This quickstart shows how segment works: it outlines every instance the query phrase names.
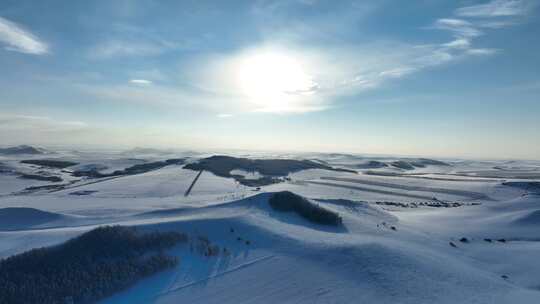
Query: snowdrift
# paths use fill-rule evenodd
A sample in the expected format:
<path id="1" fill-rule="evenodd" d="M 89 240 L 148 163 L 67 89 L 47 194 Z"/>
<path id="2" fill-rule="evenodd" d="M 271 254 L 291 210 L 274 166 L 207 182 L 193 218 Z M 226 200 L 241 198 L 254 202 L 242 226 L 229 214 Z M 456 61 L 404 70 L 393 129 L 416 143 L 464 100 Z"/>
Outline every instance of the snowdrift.
<path id="1" fill-rule="evenodd" d="M 517 224 L 528 225 L 536 225 L 540 226 L 540 209 L 533 211 L 529 211 L 525 214 L 519 217 L 515 220 L 513 222 Z"/>
<path id="2" fill-rule="evenodd" d="M 66 218 L 66 216 L 60 214 L 49 212 L 44 211 L 37 209 L 32 208 L 16 207 L 9 207 L 0 209 L 0 230 L 6 230 L 23 229 L 56 221 Z"/>

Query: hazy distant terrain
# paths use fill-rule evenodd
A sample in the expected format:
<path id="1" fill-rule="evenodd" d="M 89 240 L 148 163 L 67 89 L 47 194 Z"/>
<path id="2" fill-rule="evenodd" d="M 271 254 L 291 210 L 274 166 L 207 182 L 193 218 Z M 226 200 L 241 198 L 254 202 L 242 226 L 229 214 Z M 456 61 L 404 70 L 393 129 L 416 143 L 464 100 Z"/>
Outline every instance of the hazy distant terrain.
<path id="1" fill-rule="evenodd" d="M 65 151 L 22 146 L 0 148 L 0 259 L 0 273 L 11 273 L 0 278 L 10 284 L 26 282 L 28 299 L 32 299 L 32 288 L 52 288 L 38 276 L 54 278 L 56 292 L 44 293 L 43 304 L 75 299 L 103 303 L 351 303 L 536 303 L 540 297 L 540 265 L 537 261 L 540 251 L 540 161 L 488 161 L 367 156 L 342 154 L 217 153 L 161 151 L 156 149 L 139 149 L 115 152 Z M 72 272 L 48 261 L 67 252 L 77 252 L 71 244 L 95 250 L 96 258 L 86 272 L 76 259 L 69 260 L 69 267 L 82 267 Z M 119 241 L 132 244 L 135 251 L 110 249 L 110 256 L 99 256 L 111 243 Z M 137 235 L 128 228 L 115 228 L 104 233 L 84 234 L 105 224 L 136 228 Z M 7 293 L 0 288 L 0 298 L 25 300 L 14 289 Z M 122 275 L 105 277 L 101 274 L 115 267 L 122 270 Z M 17 271 L 21 264 L 39 262 L 43 266 Z M 92 286 L 86 293 L 78 293 L 78 284 Z M 102 244 L 91 241 L 85 234 L 104 239 Z M 46 249 L 20 254 L 42 246 Z"/>

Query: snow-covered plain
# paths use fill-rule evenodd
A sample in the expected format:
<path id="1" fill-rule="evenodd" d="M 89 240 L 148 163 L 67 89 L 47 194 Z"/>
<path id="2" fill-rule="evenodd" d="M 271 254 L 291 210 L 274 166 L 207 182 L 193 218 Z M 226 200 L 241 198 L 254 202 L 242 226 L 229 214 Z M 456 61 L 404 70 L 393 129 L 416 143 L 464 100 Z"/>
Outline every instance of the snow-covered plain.
<path id="1" fill-rule="evenodd" d="M 287 155 L 288 158 L 307 158 L 358 171 L 354 173 L 314 169 L 291 173 L 283 182 L 258 188 L 243 186 L 231 178 L 218 177 L 204 170 L 188 196 L 184 194 L 198 172 L 185 169 L 180 165 L 171 165 L 141 174 L 98 178 L 73 177 L 73 169 L 96 168 L 108 173 L 134 165 L 164 159 L 158 152 L 149 156 L 149 151 L 132 151 L 128 154 L 60 153 L 46 156 L 80 163 L 66 170 L 44 168 L 20 163 L 24 156 L 0 157 L 0 164 L 17 172 L 48 174 L 61 177 L 64 181 L 56 183 L 18 178 L 13 172 L 0 172 L 0 259 L 34 248 L 57 244 L 100 225 L 110 224 L 135 225 L 144 230 L 180 231 L 195 236 L 204 236 L 228 252 L 209 258 L 193 252 L 188 245 L 179 245 L 171 251 L 181 259 L 177 267 L 145 279 L 101 303 L 455 303 L 540 303 L 540 190 L 538 186 L 506 185 L 502 183 L 519 181 L 532 183 L 540 181 L 540 161 L 490 161 L 444 160 L 448 165 L 428 165 L 410 170 L 389 166 L 372 169 L 359 169 L 357 165 L 373 160 L 390 163 L 399 159 L 334 154 Z M 267 202 L 271 192 L 290 190 L 340 214 L 344 226 L 331 228 L 310 223 L 296 215 L 273 210 Z M 65 188 L 24 191 L 26 187 L 65 183 Z M 459 203 L 454 207 L 429 207 L 422 204 L 428 202 Z M 188 157 L 170 152 L 166 157 Z M 256 158 L 277 157 L 257 153 Z"/>

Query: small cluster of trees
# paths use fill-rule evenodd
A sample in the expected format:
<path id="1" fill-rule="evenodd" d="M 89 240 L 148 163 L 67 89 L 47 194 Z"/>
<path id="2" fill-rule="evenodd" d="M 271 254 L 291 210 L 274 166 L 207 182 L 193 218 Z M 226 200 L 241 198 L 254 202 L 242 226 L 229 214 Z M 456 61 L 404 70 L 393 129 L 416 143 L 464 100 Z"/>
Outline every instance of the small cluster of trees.
<path id="1" fill-rule="evenodd" d="M 30 179 L 42 181 L 55 182 L 61 182 L 62 180 L 63 179 L 57 176 L 47 176 L 35 174 L 20 174 L 19 178 L 26 179 Z"/>
<path id="2" fill-rule="evenodd" d="M 203 236 L 200 236 L 192 240 L 191 247 L 191 251 L 193 252 L 194 251 L 201 255 L 203 255 L 207 257 L 218 256 L 220 253 L 220 247 L 217 245 L 211 243 L 207 237 Z M 224 252 L 226 252 L 226 248 L 223 248 Z"/>
<path id="3" fill-rule="evenodd" d="M 342 224 L 342 218 L 335 212 L 324 208 L 318 205 L 313 203 L 306 199 L 289 191 L 275 192 L 269 199 L 269 203 L 272 208 L 279 211 L 291 212 L 295 212 L 301 216 L 312 222 L 320 224 L 338 226 Z"/>
<path id="4" fill-rule="evenodd" d="M 31 164 L 44 167 L 57 168 L 62 169 L 79 164 L 75 162 L 61 160 L 41 159 L 33 159 L 31 160 L 22 160 L 21 163 L 27 164 Z"/>
<path id="5" fill-rule="evenodd" d="M 16 255 L 0 261 L 0 303 L 64 303 L 68 302 L 81 303 L 91 303 L 110 295 L 133 284 L 138 280 L 144 277 L 174 266 L 178 263 L 177 258 L 165 254 L 163 250 L 171 247 L 180 242 L 188 242 L 188 236 L 177 232 L 164 232 L 140 233 L 135 228 L 118 226 L 103 226 L 88 232 L 57 246 L 34 249 L 24 253 Z"/>

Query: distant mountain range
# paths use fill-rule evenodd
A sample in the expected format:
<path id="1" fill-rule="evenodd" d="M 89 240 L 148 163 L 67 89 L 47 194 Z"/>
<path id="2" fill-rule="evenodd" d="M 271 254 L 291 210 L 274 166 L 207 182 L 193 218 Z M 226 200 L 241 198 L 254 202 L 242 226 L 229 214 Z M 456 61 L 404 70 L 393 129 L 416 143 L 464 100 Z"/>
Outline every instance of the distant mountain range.
<path id="1" fill-rule="evenodd" d="M 26 145 L 19 145 L 19 146 L 0 148 L 0 155 L 32 155 L 47 154 L 50 152 L 42 148 L 34 147 Z"/>
<path id="2" fill-rule="evenodd" d="M 135 148 L 125 151 L 121 154 L 133 155 L 134 154 L 154 154 L 158 155 L 167 154 L 171 154 L 172 152 L 171 150 L 159 149 L 153 148 L 135 147 Z"/>

